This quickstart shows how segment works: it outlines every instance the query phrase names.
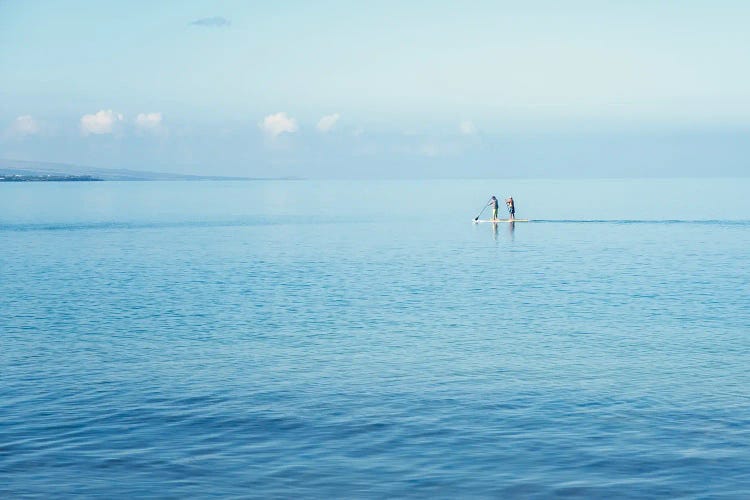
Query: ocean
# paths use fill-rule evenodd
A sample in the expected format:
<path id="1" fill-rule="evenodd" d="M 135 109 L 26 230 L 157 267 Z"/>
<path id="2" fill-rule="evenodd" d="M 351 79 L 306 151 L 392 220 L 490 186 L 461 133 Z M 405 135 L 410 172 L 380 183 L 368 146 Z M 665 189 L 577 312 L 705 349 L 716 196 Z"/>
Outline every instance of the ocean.
<path id="1" fill-rule="evenodd" d="M 515 497 L 748 498 L 750 487 L 750 179 L 498 180 L 22 183 L 0 185 L 0 497 L 268 498 Z M 471 224 L 491 195 L 515 197 L 518 216 L 532 223 Z"/>

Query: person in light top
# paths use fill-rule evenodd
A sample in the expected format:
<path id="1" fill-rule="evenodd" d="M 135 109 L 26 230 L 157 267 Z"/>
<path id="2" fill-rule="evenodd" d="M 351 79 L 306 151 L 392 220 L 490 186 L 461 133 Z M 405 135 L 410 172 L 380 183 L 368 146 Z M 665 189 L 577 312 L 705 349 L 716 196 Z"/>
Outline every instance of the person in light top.
<path id="1" fill-rule="evenodd" d="M 513 197 L 512 199 L 512 196 L 505 200 L 509 214 L 509 220 L 514 220 L 515 218 L 515 207 Z"/>
<path id="2" fill-rule="evenodd" d="M 498 205 L 499 207 L 498 199 L 493 195 L 488 203 L 488 206 L 492 206 L 492 220 L 497 220 L 498 218 Z"/>

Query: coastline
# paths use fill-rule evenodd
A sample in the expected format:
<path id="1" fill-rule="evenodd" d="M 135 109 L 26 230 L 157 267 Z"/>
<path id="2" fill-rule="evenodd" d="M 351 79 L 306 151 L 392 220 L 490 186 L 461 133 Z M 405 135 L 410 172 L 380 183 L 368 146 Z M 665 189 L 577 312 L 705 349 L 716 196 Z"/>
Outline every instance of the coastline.
<path id="1" fill-rule="evenodd" d="M 0 174 L 0 182 L 94 182 L 105 181 L 103 179 L 88 175 L 21 175 L 17 174 L 11 175 L 4 175 Z"/>

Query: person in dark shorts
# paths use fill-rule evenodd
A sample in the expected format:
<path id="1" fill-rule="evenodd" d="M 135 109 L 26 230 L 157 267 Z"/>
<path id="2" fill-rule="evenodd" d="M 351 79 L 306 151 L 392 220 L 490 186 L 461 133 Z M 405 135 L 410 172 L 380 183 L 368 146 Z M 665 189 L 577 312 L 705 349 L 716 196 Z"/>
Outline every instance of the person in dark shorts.
<path id="1" fill-rule="evenodd" d="M 492 206 L 493 211 L 492 212 L 492 220 L 497 220 L 498 218 L 498 208 L 499 204 L 498 199 L 494 196 L 493 195 L 488 203 L 488 206 Z"/>
<path id="2" fill-rule="evenodd" d="M 509 219 L 514 221 L 515 217 L 515 208 L 514 201 L 512 197 L 510 197 L 505 200 L 509 214 Z"/>

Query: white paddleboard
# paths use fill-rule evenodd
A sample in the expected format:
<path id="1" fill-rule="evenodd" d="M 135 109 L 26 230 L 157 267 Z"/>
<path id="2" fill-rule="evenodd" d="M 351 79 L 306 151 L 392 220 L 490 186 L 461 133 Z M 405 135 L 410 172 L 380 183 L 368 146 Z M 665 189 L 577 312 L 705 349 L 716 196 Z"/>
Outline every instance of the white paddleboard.
<path id="1" fill-rule="evenodd" d="M 483 220 L 479 219 L 481 220 L 475 220 L 472 222 L 477 223 L 505 223 L 526 222 L 530 222 L 530 220 L 526 219 L 505 219 L 487 220 Z"/>

